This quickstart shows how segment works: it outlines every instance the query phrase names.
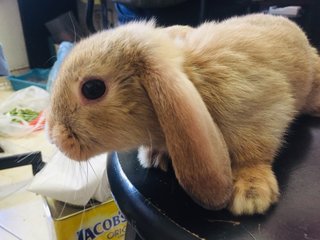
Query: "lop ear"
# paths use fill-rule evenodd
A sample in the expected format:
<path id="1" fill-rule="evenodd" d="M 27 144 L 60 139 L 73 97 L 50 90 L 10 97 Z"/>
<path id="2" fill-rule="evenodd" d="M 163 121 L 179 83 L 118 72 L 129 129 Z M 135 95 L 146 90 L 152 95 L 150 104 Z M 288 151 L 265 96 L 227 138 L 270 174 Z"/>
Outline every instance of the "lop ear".
<path id="1" fill-rule="evenodd" d="M 210 115 L 202 98 L 193 84 L 182 71 L 168 68 L 164 69 L 159 67 L 143 79 L 142 83 L 148 94 L 165 135 L 166 143 L 176 176 L 180 184 L 193 200 L 202 206 L 208 209 L 219 209 L 226 206 L 230 198 L 232 190 L 232 179 L 231 166 L 228 151 L 222 134 Z"/>

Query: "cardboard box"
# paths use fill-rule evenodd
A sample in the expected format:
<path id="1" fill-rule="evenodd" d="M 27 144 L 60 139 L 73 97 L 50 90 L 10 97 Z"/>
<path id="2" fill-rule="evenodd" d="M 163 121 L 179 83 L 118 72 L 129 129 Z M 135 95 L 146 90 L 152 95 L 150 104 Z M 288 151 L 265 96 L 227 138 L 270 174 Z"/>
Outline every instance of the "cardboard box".
<path id="1" fill-rule="evenodd" d="M 95 202 L 85 207 L 80 207 L 71 205 L 58 201 L 49 198 L 45 198 L 46 210 L 55 233 L 57 240 L 104 240 L 108 239 L 117 240 L 124 240 L 127 222 L 125 218 L 118 208 L 114 201 L 112 200 L 102 203 Z"/>

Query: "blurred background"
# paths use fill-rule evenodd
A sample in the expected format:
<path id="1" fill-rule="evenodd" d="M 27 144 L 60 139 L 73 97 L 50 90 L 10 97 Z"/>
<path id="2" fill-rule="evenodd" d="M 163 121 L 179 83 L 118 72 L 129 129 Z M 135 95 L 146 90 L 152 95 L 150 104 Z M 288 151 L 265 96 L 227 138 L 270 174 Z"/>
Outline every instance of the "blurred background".
<path id="1" fill-rule="evenodd" d="M 186 24 L 195 26 L 206 20 L 220 20 L 235 15 L 241 15 L 253 12 L 268 12 L 287 15 L 301 25 L 314 45 L 319 48 L 320 44 L 320 1 L 316 0 L 156 0 L 152 1 L 142 0 L 121 0 L 117 1 L 107 0 L 67 0 L 0 0 L 0 40 L 3 50 L 3 54 L 7 60 L 10 71 L 26 68 L 50 68 L 55 61 L 57 45 L 64 41 L 76 41 L 95 31 L 107 28 L 111 28 L 131 20 L 156 17 L 160 25 Z M 289 6 L 299 7 L 290 9 L 286 12 L 281 10 Z"/>

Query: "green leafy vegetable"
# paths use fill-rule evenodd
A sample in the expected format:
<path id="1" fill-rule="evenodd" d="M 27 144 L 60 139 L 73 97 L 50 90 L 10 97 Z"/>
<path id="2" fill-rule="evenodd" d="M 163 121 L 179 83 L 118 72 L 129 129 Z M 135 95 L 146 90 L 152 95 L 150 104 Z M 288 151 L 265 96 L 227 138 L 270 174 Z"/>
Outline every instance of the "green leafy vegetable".
<path id="1" fill-rule="evenodd" d="M 13 109 L 6 114 L 8 114 L 14 117 L 18 117 L 11 120 L 13 122 L 20 123 L 22 118 L 25 121 L 30 122 L 38 117 L 39 113 L 39 112 L 34 111 L 30 109 L 24 108 L 26 109 L 20 108 L 22 109 L 16 108 Z"/>

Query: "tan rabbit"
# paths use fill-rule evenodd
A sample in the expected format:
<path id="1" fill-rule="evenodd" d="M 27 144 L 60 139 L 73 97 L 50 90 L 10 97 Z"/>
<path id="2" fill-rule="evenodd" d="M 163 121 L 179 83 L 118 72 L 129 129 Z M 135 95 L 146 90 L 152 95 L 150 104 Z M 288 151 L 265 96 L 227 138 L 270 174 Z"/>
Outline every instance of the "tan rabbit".
<path id="1" fill-rule="evenodd" d="M 315 49 L 311 47 L 305 35 L 297 25 L 282 17 L 258 14 L 232 18 L 219 23 L 209 22 L 194 28 L 179 26 L 168 28 L 156 28 L 153 22 L 138 22 L 101 32 L 79 42 L 65 60 L 56 81 L 52 95 L 51 109 L 48 119 L 49 135 L 59 148 L 73 159 L 83 160 L 105 151 L 134 149 L 141 146 L 139 155 L 142 165 L 149 167 L 153 165 L 165 166 L 163 155 L 169 155 L 178 181 L 188 194 L 198 203 L 207 209 L 218 209 L 226 206 L 235 214 L 246 214 L 263 213 L 278 200 L 279 192 L 277 182 L 272 170 L 272 162 L 280 148 L 287 128 L 298 113 L 320 114 L 320 59 Z"/>

